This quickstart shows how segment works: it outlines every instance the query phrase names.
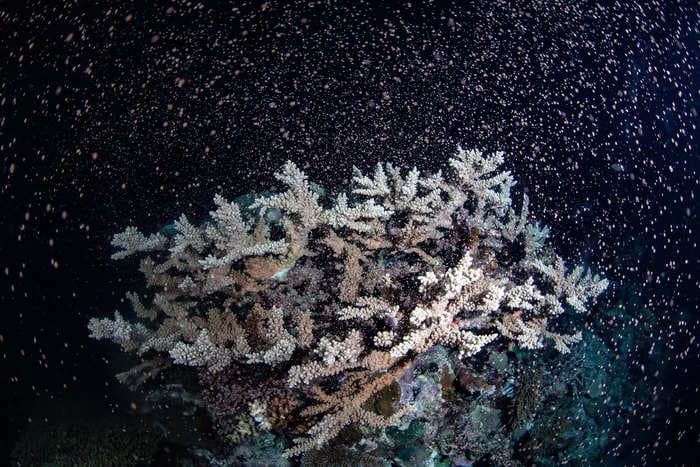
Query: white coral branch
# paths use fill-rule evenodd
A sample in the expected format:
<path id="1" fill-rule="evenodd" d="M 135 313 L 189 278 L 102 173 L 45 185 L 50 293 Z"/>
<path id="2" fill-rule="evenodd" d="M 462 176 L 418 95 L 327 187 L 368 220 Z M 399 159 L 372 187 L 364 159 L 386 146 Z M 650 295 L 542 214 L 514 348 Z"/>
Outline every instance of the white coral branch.
<path id="1" fill-rule="evenodd" d="M 159 250 L 164 248 L 167 242 L 167 238 L 160 233 L 152 234 L 147 237 L 134 226 L 129 226 L 123 231 L 114 235 L 111 245 L 122 250 L 116 252 L 111 255 L 111 259 L 122 259 L 138 252 L 145 252 Z"/>
<path id="2" fill-rule="evenodd" d="M 209 337 L 207 329 L 202 329 L 194 343 L 190 344 L 182 342 L 178 342 L 169 352 L 174 363 L 189 366 L 206 366 L 212 372 L 217 372 L 228 366 L 231 361 L 231 354 L 228 350 L 213 343 Z"/>
<path id="3" fill-rule="evenodd" d="M 354 185 L 352 191 L 354 194 L 372 197 L 385 197 L 390 195 L 391 191 L 388 185 L 388 182 L 386 174 L 381 163 L 378 163 L 375 169 L 373 178 L 363 175 L 361 171 L 356 167 L 353 167 L 353 177 L 352 181 Z"/>
<path id="4" fill-rule="evenodd" d="M 379 220 L 383 221 L 389 218 L 393 213 L 381 205 L 376 205 L 374 199 L 366 200 L 359 204 L 352 207 L 349 206 L 347 196 L 344 192 L 338 195 L 335 206 L 331 209 L 325 212 L 325 216 L 328 223 L 336 229 L 346 227 L 352 230 L 363 233 L 371 232 L 375 229 L 375 225 L 370 221 L 375 220 Z"/>
<path id="5" fill-rule="evenodd" d="M 319 194 L 313 190 L 305 174 L 292 161 L 287 161 L 280 172 L 276 173 L 275 177 L 289 187 L 286 192 L 266 197 L 259 197 L 251 204 L 250 209 L 263 209 L 276 208 L 295 217 L 295 222 L 308 230 L 315 228 L 323 219 L 323 209 L 319 203 Z"/>
<path id="6" fill-rule="evenodd" d="M 177 254 L 183 252 L 189 247 L 200 253 L 205 248 L 206 244 L 202 231 L 191 223 L 183 213 L 180 218 L 174 222 L 177 233 L 173 239 L 173 244 L 170 249 L 171 254 Z"/>
<path id="7" fill-rule="evenodd" d="M 125 320 L 119 312 L 114 312 L 114 320 L 107 318 L 91 318 L 88 323 L 88 328 L 90 331 L 90 337 L 100 340 L 105 339 L 110 340 L 120 345 L 124 351 L 130 351 L 138 349 L 146 339 L 150 337 L 151 333 L 146 327 L 139 323 L 134 324 Z"/>

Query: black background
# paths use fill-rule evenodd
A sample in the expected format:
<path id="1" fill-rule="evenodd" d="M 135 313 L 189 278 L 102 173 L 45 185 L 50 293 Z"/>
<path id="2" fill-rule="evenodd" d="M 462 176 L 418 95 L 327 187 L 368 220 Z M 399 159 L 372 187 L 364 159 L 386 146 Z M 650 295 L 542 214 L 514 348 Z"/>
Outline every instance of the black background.
<path id="1" fill-rule="evenodd" d="M 316 182 L 333 189 L 346 182 L 354 164 L 366 170 L 382 160 L 435 172 L 458 145 L 506 151 L 520 190 L 529 192 L 532 213 L 552 228 L 552 240 L 566 258 L 594 262 L 619 287 L 630 287 L 659 318 L 652 337 L 666 364 L 660 374 L 646 375 L 639 361 L 639 378 L 653 378 L 659 405 L 639 431 L 622 437 L 621 462 L 692 463 L 698 444 L 698 216 L 698 10 L 694 2 L 493 2 L 292 2 L 38 2 L 0 1 L 0 195 L 2 226 L 0 242 L 0 347 L 5 450 L 32 424 L 46 422 L 64 401 L 91 401 L 100 411 L 122 410 L 109 357 L 115 350 L 87 339 L 86 323 L 90 316 L 105 316 L 120 308 L 124 291 L 131 289 L 133 265 L 109 261 L 111 234 L 130 224 L 152 232 L 185 212 L 194 220 L 205 216 L 217 191 L 229 197 L 274 186 L 273 171 L 288 158 L 298 163 Z M 610 322 L 610 340 L 614 340 L 616 322 Z"/>

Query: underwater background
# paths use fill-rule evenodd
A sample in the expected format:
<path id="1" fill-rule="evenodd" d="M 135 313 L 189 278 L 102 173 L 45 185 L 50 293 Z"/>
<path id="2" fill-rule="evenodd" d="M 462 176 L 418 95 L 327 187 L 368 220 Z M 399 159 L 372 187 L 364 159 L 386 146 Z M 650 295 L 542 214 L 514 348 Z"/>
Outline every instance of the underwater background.
<path id="1" fill-rule="evenodd" d="M 2 431 L 0 457 L 9 465 L 339 465 L 657 465 L 696 465 L 699 450 L 698 237 L 698 35 L 700 11 L 694 2 L 567 2 L 561 1 L 427 2 L 189 2 L 27 2 L 0 1 L 0 151 L 2 158 L 0 269 L 0 347 Z M 379 161 L 432 173 L 446 166 L 458 146 L 505 152 L 504 166 L 518 182 L 513 191 L 529 196 L 531 214 L 550 228 L 549 241 L 568 263 L 592 268 L 610 281 L 607 289 L 574 324 L 583 332 L 569 353 L 537 352 L 506 345 L 464 358 L 465 368 L 425 363 L 421 381 L 433 381 L 446 404 L 433 408 L 433 416 L 383 431 L 372 451 L 366 433 L 344 432 L 331 443 L 293 458 L 281 456 L 289 441 L 281 428 L 267 431 L 235 418 L 225 437 L 200 394 L 204 380 L 179 368 L 160 383 L 132 390 L 114 377 L 140 362 L 111 343 L 90 339 L 89 319 L 130 313 L 125 293 L 146 291 L 135 264 L 113 261 L 112 237 L 132 224 L 145 232 L 172 235 L 173 223 L 183 213 L 197 223 L 207 217 L 217 192 L 231 200 L 280 188 L 274 175 L 289 159 L 313 181 L 333 193 L 350 184 L 354 166 L 369 174 Z M 375 402 L 378 407 L 399 397 L 387 389 Z"/>

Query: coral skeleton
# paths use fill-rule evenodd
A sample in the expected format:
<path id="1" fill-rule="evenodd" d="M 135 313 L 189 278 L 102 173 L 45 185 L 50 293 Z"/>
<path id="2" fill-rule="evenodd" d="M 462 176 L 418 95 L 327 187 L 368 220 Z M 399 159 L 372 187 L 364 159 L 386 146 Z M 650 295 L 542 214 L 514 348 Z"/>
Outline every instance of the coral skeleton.
<path id="1" fill-rule="evenodd" d="M 149 301 L 131 292 L 128 296 L 135 314 L 133 323 L 117 312 L 113 318 L 91 318 L 89 326 L 92 338 L 113 340 L 125 350 L 147 357 L 162 356 L 162 364 L 198 368 L 204 386 L 219 373 L 230 374 L 231 384 L 255 387 L 256 394 L 248 408 L 259 429 L 270 429 L 264 410 L 274 399 L 279 406 L 280 389 L 276 384 L 266 396 L 267 381 L 283 381 L 290 405 L 298 408 L 298 425 L 307 427 L 305 436 L 297 437 L 285 454 L 295 456 L 324 445 L 351 423 L 380 428 L 400 422 L 413 408 L 396 403 L 391 414 L 380 414 L 365 405 L 368 399 L 401 377 L 421 355 L 439 346 L 466 360 L 498 340 L 527 349 L 540 349 L 549 344 L 564 354 L 581 338 L 580 330 L 567 334 L 548 328 L 567 309 L 581 314 L 609 283 L 581 266 L 569 269 L 547 243 L 550 230 L 531 219 L 527 195 L 513 209 L 513 176 L 503 168 L 504 154 L 458 148 L 444 173 L 424 174 L 416 168 L 407 171 L 379 162 L 370 176 L 355 167 L 349 189 L 327 197 L 291 160 L 274 177 L 285 186 L 282 192 L 258 197 L 246 207 L 216 194 L 209 219 L 197 226 L 184 215 L 174 222 L 174 235 L 144 234 L 132 225 L 113 237 L 114 260 L 144 254 L 139 268 L 145 276 Z M 244 378 L 261 378 L 258 386 Z"/>

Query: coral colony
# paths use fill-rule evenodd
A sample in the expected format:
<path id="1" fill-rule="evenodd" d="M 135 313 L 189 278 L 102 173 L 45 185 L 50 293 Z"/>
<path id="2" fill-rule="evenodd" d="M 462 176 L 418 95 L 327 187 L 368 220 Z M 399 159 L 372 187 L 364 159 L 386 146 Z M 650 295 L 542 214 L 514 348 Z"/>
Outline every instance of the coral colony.
<path id="1" fill-rule="evenodd" d="M 530 220 L 527 195 L 515 207 L 510 194 L 515 182 L 509 171 L 502 170 L 503 154 L 458 148 L 446 172 L 427 175 L 380 162 L 370 176 L 355 168 L 349 191 L 329 196 L 290 161 L 275 176 L 286 191 L 258 197 L 246 206 L 215 195 L 216 208 L 202 225 L 193 225 L 184 214 L 174 224 L 174 234 L 143 234 L 133 226 L 113 236 L 114 260 L 141 253 L 140 269 L 148 285 L 149 305 L 135 294 L 127 294 L 138 320 L 130 322 L 117 311 L 112 319 L 90 319 L 91 337 L 117 342 L 124 351 L 137 353 L 145 362 L 121 377 L 142 382 L 172 366 L 197 367 L 203 401 L 225 436 L 234 442 L 240 438 L 240 417 L 246 417 L 257 432 L 272 430 L 293 437 L 284 454 L 290 458 L 326 445 L 350 425 L 361 427 L 366 438 L 391 425 L 406 426 L 419 417 L 427 417 L 444 395 L 434 391 L 422 394 L 412 372 L 428 360 L 467 361 L 489 347 L 537 349 L 550 346 L 564 354 L 583 336 L 567 319 L 556 319 L 566 312 L 585 313 L 587 304 L 607 288 L 608 282 L 580 266 L 570 269 L 546 243 L 549 230 Z M 383 405 L 377 396 L 398 385 L 399 395 Z"/>

